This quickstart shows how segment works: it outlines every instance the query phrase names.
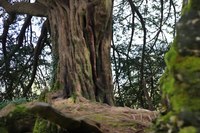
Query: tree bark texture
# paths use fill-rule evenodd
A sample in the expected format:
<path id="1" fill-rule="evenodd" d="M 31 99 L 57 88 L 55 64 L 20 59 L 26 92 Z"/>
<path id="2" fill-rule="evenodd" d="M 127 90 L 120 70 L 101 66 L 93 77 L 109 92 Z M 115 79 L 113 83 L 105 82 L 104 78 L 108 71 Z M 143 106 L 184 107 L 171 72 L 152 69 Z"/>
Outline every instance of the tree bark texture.
<path id="1" fill-rule="evenodd" d="M 113 89 L 111 72 L 110 53 L 111 34 L 112 12 L 112 0 L 98 0 L 94 1 L 86 0 L 69 0 L 65 1 L 61 0 L 52 0 L 45 5 L 48 7 L 48 18 L 50 25 L 51 34 L 53 43 L 55 59 L 57 59 L 56 75 L 55 82 L 56 86 L 59 86 L 59 89 L 63 89 L 65 97 L 69 97 L 73 95 L 83 96 L 86 98 L 96 101 L 107 103 L 113 106 L 113 95 L 112 91 Z"/>

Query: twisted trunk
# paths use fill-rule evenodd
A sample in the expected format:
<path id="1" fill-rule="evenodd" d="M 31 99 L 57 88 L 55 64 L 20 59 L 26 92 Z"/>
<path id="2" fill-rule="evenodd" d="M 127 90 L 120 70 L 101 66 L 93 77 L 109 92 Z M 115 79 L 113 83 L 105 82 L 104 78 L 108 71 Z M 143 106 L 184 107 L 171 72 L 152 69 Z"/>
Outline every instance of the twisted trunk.
<path id="1" fill-rule="evenodd" d="M 64 90 L 64 96 L 69 97 L 75 95 L 82 96 L 89 99 L 96 101 L 107 103 L 113 106 L 113 98 L 112 89 L 113 89 L 111 73 L 110 52 L 111 33 L 112 7 L 112 0 L 98 0 L 90 2 L 87 0 L 70 0 L 66 1 L 58 0 L 53 0 L 48 3 L 48 17 L 50 25 L 54 51 L 54 58 L 56 62 L 55 77 L 55 82 L 54 86 Z"/>

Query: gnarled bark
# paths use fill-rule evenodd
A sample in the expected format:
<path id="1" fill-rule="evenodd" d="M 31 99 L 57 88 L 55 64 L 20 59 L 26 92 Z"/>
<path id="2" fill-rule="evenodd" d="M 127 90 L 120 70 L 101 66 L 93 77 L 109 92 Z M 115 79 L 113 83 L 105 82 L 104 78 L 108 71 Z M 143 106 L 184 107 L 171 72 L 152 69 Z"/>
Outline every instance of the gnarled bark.
<path id="1" fill-rule="evenodd" d="M 86 0 L 78 1 L 70 0 L 66 2 L 59 0 L 49 2 L 48 6 L 49 10 L 48 17 L 51 29 L 51 33 L 53 40 L 54 49 L 54 53 L 58 60 L 58 64 L 56 70 L 56 82 L 59 87 L 64 90 L 65 96 L 69 97 L 73 95 L 83 96 L 89 99 L 104 102 L 113 105 L 113 99 L 112 88 L 113 88 L 111 76 L 110 53 L 111 32 L 112 0 L 106 0 L 100 1 L 100 0 L 89 2 Z"/>

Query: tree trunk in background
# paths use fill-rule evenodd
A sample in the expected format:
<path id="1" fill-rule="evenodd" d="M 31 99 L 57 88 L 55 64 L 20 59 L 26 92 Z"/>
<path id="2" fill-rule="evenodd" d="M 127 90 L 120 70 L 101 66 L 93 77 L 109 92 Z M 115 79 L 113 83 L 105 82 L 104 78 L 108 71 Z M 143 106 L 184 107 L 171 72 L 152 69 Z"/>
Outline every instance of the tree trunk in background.
<path id="1" fill-rule="evenodd" d="M 82 96 L 88 99 L 113 105 L 113 89 L 111 69 L 110 56 L 111 33 L 112 23 L 112 0 L 98 0 L 87 2 L 91 0 L 69 0 L 65 1 L 61 0 L 52 0 L 48 4 L 49 11 L 48 12 L 48 17 L 50 25 L 51 34 L 53 42 L 54 54 L 54 58 L 57 64 L 55 70 L 56 68 L 55 81 L 54 88 L 64 90 L 64 96 L 67 97 L 74 96 L 72 95 Z"/>
<path id="2" fill-rule="evenodd" d="M 159 119 L 160 124 L 158 127 L 158 132 L 168 132 L 191 133 L 200 133 L 200 124 L 199 120 L 200 116 L 200 0 L 192 0 L 186 1 L 184 0 L 183 3 L 184 5 L 182 11 L 182 16 L 177 26 L 177 35 L 170 50 L 166 55 L 166 59 L 167 69 L 166 73 L 164 74 L 161 80 L 161 87 L 165 96 L 166 94 L 169 98 L 170 106 L 171 104 L 170 112 L 165 115 Z"/>

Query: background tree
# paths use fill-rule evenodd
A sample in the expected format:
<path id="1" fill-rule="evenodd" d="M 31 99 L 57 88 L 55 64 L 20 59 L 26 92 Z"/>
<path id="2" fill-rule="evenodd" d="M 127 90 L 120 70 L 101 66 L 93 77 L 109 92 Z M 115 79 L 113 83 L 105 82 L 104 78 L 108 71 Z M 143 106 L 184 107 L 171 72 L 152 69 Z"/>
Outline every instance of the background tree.
<path id="1" fill-rule="evenodd" d="M 160 101 L 160 90 L 158 86 L 158 80 L 165 69 L 165 65 L 163 57 L 165 52 L 169 49 L 168 45 L 175 35 L 175 22 L 178 20 L 180 7 L 180 2 L 171 0 L 167 1 L 142 1 L 116 0 L 115 2 L 113 16 L 113 33 L 111 57 L 113 71 L 114 93 L 117 105 L 121 106 L 138 107 L 146 108 L 151 110 L 157 108 Z M 1 46 L 1 61 L 2 61 L 0 70 L 1 76 L 1 86 L 7 91 L 3 95 L 6 99 L 10 99 L 14 97 L 27 97 L 36 96 L 33 92 L 34 88 L 43 89 L 46 81 L 49 82 L 50 78 L 53 85 L 52 89 L 65 88 L 65 92 L 65 96 L 76 95 L 80 95 L 79 92 L 71 91 L 75 89 L 66 89 L 71 87 L 66 85 L 69 79 L 59 77 L 65 68 L 59 69 L 59 66 L 66 66 L 65 64 L 59 65 L 59 56 L 62 56 L 63 61 L 66 54 L 61 47 L 62 51 L 58 50 L 57 42 L 52 42 L 53 40 L 58 41 L 57 39 L 50 39 L 54 34 L 48 34 L 54 30 L 56 35 L 59 32 L 55 28 L 50 31 L 49 23 L 47 23 L 47 29 L 43 28 L 42 33 L 38 33 L 44 22 L 49 17 L 36 17 L 28 15 L 14 15 L 14 22 L 7 23 L 6 20 L 10 21 L 12 17 L 12 13 L 8 14 L 2 9 L 2 20 L 5 26 L 0 28 L 3 35 L 0 37 L 8 40 L 3 42 L 4 50 Z M 75 45 L 74 40 L 78 41 L 75 39 L 82 36 L 82 40 L 90 41 L 84 46 L 88 51 L 84 52 L 80 55 L 73 54 L 73 50 L 70 59 L 69 63 L 75 70 L 74 64 L 82 62 L 83 67 L 77 66 L 76 70 L 81 76 L 74 75 L 75 81 L 80 82 L 83 89 L 81 92 L 85 92 L 84 96 L 99 101 L 104 101 L 104 82 L 97 78 L 105 76 L 103 68 L 105 69 L 110 67 L 104 67 L 100 65 L 102 61 L 97 61 L 101 54 L 101 45 L 95 47 L 96 54 L 95 55 L 96 61 L 90 53 L 90 47 L 89 43 L 92 43 L 90 38 L 98 38 L 85 34 L 89 31 L 88 28 L 93 26 L 86 26 L 86 18 L 89 14 L 84 11 L 87 9 L 83 9 L 84 14 L 80 14 L 84 17 L 78 20 L 83 24 L 77 28 L 83 27 L 84 34 L 77 35 L 73 35 L 74 37 L 70 43 Z M 86 86 L 90 83 L 94 85 L 93 90 L 97 90 L 99 91 L 94 91 L 96 96 L 92 96 L 93 91 L 88 92 L 92 94 L 87 94 L 88 90 Z M 96 64 L 92 67 L 91 65 L 85 65 L 79 56 L 83 57 L 86 56 L 85 62 Z M 16 66 L 10 70 L 10 74 L 6 74 L 6 69 L 8 70 L 9 62 L 12 62 L 12 66 Z M 90 77 L 90 80 L 84 85 L 83 81 L 77 81 L 89 77 Z M 6 25 L 10 26 L 6 37 Z M 69 48 L 77 49 L 76 52 L 80 51 L 76 44 L 76 47 L 71 47 Z M 16 48 L 12 50 L 6 50 L 11 46 Z M 4 57 L 8 61 L 7 66 L 4 61 Z M 83 72 L 82 68 L 87 68 L 87 72 Z M 70 82 L 70 84 L 78 85 L 79 83 Z M 90 70 L 94 71 L 92 75 L 89 75 Z M 78 7 L 76 12 L 82 12 Z M 12 10 L 19 5 L 12 6 Z M 109 83 L 112 87 L 111 77 Z M 94 6 L 94 10 L 98 10 L 96 6 Z M 72 25 L 70 21 L 64 20 Z M 98 77 L 93 79 L 91 80 L 91 77 Z M 80 87 L 76 87 L 80 92 Z M 42 39 L 43 46 L 40 44 Z M 91 2 L 89 6 L 93 7 Z M 22 49 L 27 52 L 21 52 Z M 41 13 L 36 15 L 41 16 Z M 16 37 L 22 39 L 15 39 Z M 76 19 L 72 22 L 75 23 Z M 108 90 L 112 93 L 111 89 Z M 53 55 L 51 53 L 53 49 Z M 64 52 L 65 54 L 60 54 Z M 70 70 L 65 71 L 71 71 L 71 67 Z"/>
<path id="2" fill-rule="evenodd" d="M 50 62 L 45 58 L 50 54 L 49 43 L 48 41 L 44 42 L 41 42 L 42 38 L 42 34 L 38 38 L 37 32 L 36 34 L 35 23 L 33 26 L 32 20 L 38 22 L 44 20 L 42 18 L 38 21 L 35 19 L 39 19 L 28 15 L 27 16 L 23 15 L 7 14 L 1 7 L 1 31 L 2 33 L 0 37 L 1 41 L 0 50 L 0 88 L 2 93 L 0 94 L 1 100 L 6 99 L 11 99 L 17 97 L 26 97 L 28 98 L 35 97 L 36 94 L 32 88 L 41 88 L 41 85 L 50 77 L 49 72 L 49 66 Z M 38 23 L 36 25 L 40 26 L 42 25 Z M 44 48 L 46 49 L 44 52 Z"/>
<path id="3" fill-rule="evenodd" d="M 136 107 L 146 108 L 151 110 L 157 108 L 160 101 L 160 90 L 158 86 L 158 80 L 165 69 L 165 65 L 163 57 L 165 52 L 169 49 L 169 44 L 172 40 L 175 35 L 175 25 L 180 15 L 181 4 L 180 1 L 176 1 L 172 0 L 166 1 L 161 0 L 159 1 L 152 0 L 145 1 L 117 0 L 115 2 L 113 14 L 113 29 L 112 54 L 112 62 L 114 74 L 115 96 L 117 105 L 123 106 Z"/>

